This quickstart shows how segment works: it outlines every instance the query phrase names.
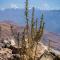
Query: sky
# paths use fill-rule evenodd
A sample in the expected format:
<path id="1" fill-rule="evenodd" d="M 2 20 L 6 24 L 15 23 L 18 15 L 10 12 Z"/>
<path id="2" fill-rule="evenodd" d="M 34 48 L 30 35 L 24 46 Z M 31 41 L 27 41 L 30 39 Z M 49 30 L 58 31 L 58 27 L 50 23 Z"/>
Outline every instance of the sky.
<path id="1" fill-rule="evenodd" d="M 60 0 L 29 0 L 29 8 L 32 8 L 34 6 L 36 8 L 43 10 L 60 10 Z M 16 8 L 14 9 L 18 8 L 23 9 L 25 6 L 25 0 L 0 0 L 0 9 L 3 10 L 7 8 Z"/>

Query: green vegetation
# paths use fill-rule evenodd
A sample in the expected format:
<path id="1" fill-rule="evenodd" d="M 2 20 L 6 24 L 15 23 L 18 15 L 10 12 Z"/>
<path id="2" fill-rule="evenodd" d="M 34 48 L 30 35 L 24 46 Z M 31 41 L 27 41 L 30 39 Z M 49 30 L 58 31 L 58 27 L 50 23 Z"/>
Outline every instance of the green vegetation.
<path id="1" fill-rule="evenodd" d="M 27 27 L 26 31 L 27 29 L 27 33 L 28 35 L 28 30 L 29 24 L 28 13 L 28 0 L 26 0 L 25 12 L 26 22 L 26 29 Z"/>
<path id="2" fill-rule="evenodd" d="M 31 27 L 29 24 L 29 20 L 28 16 L 29 18 L 28 14 L 29 16 L 28 7 L 28 0 L 26 0 L 25 14 L 26 20 L 26 28 L 24 28 L 24 32 L 21 34 L 23 35 L 22 40 L 22 44 L 21 49 L 22 47 L 22 52 L 21 52 L 23 56 L 23 58 L 22 56 L 23 60 L 35 60 L 36 54 L 38 43 L 41 39 L 41 38 L 43 35 L 44 27 L 44 23 L 43 14 L 42 14 L 40 22 L 40 26 L 39 29 L 37 23 L 38 25 L 38 17 L 36 20 L 36 27 L 34 29 L 34 22 L 35 22 L 34 18 L 35 8 L 33 6 L 32 10 L 32 14 L 31 23 Z M 31 33 L 30 31 L 31 29 Z M 29 28 L 29 26 L 30 26 L 30 27 Z M 28 34 L 25 34 L 26 33 Z"/>
<path id="3" fill-rule="evenodd" d="M 31 25 L 31 34 L 32 40 L 34 37 L 34 33 L 35 35 L 34 30 L 34 10 L 35 10 L 33 6 L 32 10 L 32 14 Z"/>
<path id="4" fill-rule="evenodd" d="M 36 34 L 38 30 L 38 18 L 36 18 Z"/>

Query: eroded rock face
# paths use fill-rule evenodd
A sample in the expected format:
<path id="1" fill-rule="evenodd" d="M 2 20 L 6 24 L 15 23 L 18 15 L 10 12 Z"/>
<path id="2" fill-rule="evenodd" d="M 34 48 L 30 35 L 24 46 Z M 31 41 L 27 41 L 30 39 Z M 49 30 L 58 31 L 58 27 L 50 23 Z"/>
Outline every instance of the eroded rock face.
<path id="1" fill-rule="evenodd" d="M 36 56 L 37 55 L 36 57 L 39 57 L 48 49 L 47 46 L 46 46 L 41 42 L 39 42 L 37 48 Z"/>
<path id="2" fill-rule="evenodd" d="M 11 46 L 9 48 L 0 48 L 0 60 L 23 60 L 23 55 L 20 56 L 19 50 L 21 52 L 21 48 L 15 47 L 14 46 Z M 39 49 L 39 51 L 38 52 L 40 52 L 40 54 L 37 53 L 38 55 L 37 56 L 38 56 L 38 58 L 36 58 L 35 60 L 60 60 L 60 57 L 55 54 L 55 53 L 52 52 L 49 52 L 47 50 L 41 50 Z M 25 58 L 25 60 L 26 60 L 26 58 L 24 54 L 24 58 Z M 43 51 L 42 53 L 41 51 Z M 30 60 L 32 60 L 31 58 Z M 41 45 L 40 45 L 41 46 Z M 39 48 L 39 47 L 38 47 Z M 41 48 L 41 47 L 40 47 Z M 43 49 L 43 48 L 42 48 Z M 39 55 L 39 56 L 38 55 Z"/>
<path id="3" fill-rule="evenodd" d="M 0 48 L 0 60 L 20 60 L 20 54 L 12 54 L 12 50 L 7 48 Z M 16 51 L 16 53 L 17 53 L 17 52 Z"/>
<path id="4" fill-rule="evenodd" d="M 40 60 L 54 60 L 55 56 L 51 55 L 53 54 L 48 53 L 44 53 Z"/>
<path id="5" fill-rule="evenodd" d="M 54 54 L 56 53 L 45 51 L 40 57 L 38 60 L 60 60 L 60 58 L 59 57 Z"/>
<path id="6" fill-rule="evenodd" d="M 12 57 L 12 50 L 7 48 L 0 48 L 0 60 L 8 60 L 8 58 Z"/>
<path id="7" fill-rule="evenodd" d="M 20 55 L 18 54 L 13 54 L 12 57 L 8 58 L 8 60 L 20 60 Z"/>

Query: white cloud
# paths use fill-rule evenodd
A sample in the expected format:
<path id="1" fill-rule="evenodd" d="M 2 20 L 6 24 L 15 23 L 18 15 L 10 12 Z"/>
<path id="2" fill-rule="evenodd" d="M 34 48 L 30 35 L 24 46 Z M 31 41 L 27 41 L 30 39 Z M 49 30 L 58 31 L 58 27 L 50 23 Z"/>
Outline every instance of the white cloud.
<path id="1" fill-rule="evenodd" d="M 33 4 L 29 5 L 29 8 L 32 8 L 34 6 L 34 7 L 39 9 L 42 10 L 49 10 L 53 8 L 49 5 L 51 4 L 48 4 L 48 3 L 44 1 L 45 2 L 40 2 L 40 3 L 36 5 L 32 5 Z"/>
<path id="2" fill-rule="evenodd" d="M 45 3 L 44 5 L 43 3 L 43 9 L 47 10 L 51 9 L 50 8 L 49 4 Z"/>
<path id="3" fill-rule="evenodd" d="M 16 4 L 12 4 L 14 3 L 10 4 L 9 3 L 8 7 L 4 7 L 4 5 L 1 9 L 0 7 L 0 10 L 3 11 L 6 9 L 12 9 L 10 8 L 16 9 L 20 7 Z"/>
<path id="4" fill-rule="evenodd" d="M 0 8 L 1 11 L 4 11 L 6 9 L 4 8 Z"/>
<path id="5" fill-rule="evenodd" d="M 37 7 L 41 10 L 50 10 L 51 9 L 49 4 L 47 3 L 41 3 L 39 7 Z"/>
<path id="6" fill-rule="evenodd" d="M 15 9 L 19 8 L 16 4 L 12 4 L 11 3 L 10 8 L 14 8 Z"/>

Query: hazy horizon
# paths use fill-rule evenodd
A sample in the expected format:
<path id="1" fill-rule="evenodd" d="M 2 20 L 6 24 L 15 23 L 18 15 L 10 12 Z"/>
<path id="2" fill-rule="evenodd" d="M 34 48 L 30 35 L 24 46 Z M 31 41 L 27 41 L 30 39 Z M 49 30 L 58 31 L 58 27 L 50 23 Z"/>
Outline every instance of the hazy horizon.
<path id="1" fill-rule="evenodd" d="M 37 8 L 41 10 L 60 10 L 60 0 L 59 1 L 57 0 L 37 0 L 37 3 L 36 0 L 28 0 L 29 2 L 29 8 L 31 8 L 33 7 Z M 0 9 L 3 10 L 7 8 L 12 8 L 16 9 L 17 8 L 21 8 L 19 9 L 25 8 L 25 1 L 27 0 L 16 0 L 18 1 L 14 0 L 0 0 Z"/>

